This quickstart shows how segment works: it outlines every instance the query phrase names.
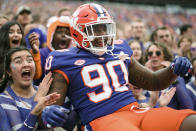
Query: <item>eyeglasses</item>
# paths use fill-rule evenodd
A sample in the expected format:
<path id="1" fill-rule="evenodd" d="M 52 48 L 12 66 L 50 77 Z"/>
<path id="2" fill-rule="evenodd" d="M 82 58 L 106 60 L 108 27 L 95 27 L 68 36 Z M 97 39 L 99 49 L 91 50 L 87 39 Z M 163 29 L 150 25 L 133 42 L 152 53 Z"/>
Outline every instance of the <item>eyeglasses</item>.
<path id="1" fill-rule="evenodd" d="M 159 51 L 157 51 L 155 52 L 156 56 L 160 56 L 161 54 L 161 52 Z M 154 52 L 150 51 L 148 52 L 148 56 L 152 56 Z"/>
<path id="2" fill-rule="evenodd" d="M 192 47 L 191 49 L 190 47 L 191 52 L 195 52 L 196 51 L 196 47 Z"/>

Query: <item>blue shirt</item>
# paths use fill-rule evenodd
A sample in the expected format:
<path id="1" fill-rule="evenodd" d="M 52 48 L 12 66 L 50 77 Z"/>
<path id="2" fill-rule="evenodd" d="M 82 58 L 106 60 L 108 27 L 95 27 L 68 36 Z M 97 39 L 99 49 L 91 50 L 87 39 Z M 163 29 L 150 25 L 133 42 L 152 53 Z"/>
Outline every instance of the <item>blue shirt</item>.
<path id="1" fill-rule="evenodd" d="M 33 128 L 30 128 L 27 126 L 36 128 L 37 116 L 34 115 L 30 113 L 33 106 L 31 105 L 34 105 L 34 96 L 30 98 L 27 99 L 23 98 L 23 102 L 21 102 L 19 99 L 21 98 L 18 98 L 10 87 L 9 86 L 6 90 L 9 94 L 9 95 L 4 92 L 0 94 L 0 130 L 5 131 L 13 131 L 11 130 L 18 131 L 33 131 Z M 26 124 L 26 125 L 24 124 L 24 120 Z M 24 105 L 24 103 L 22 103 L 25 102 L 26 104 Z M 24 106 L 27 105 L 29 106 L 27 107 L 28 106 Z"/>

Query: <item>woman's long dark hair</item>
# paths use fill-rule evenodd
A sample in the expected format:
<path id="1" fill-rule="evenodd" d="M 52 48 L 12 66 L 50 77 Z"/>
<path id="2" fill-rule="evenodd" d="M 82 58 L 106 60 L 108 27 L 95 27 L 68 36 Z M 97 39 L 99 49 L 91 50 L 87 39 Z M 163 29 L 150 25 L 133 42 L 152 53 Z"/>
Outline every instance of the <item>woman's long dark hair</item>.
<path id="1" fill-rule="evenodd" d="M 25 46 L 26 48 L 26 45 L 24 37 L 24 33 L 22 28 L 20 24 L 16 21 L 10 21 L 6 23 L 0 28 L 0 62 L 1 60 L 0 65 L 0 79 L 2 78 L 3 70 L 2 71 L 3 65 L 3 61 L 6 53 L 10 48 L 9 33 L 10 27 L 14 25 L 18 25 L 20 29 L 22 34 L 21 45 L 21 46 Z"/>
<path id="2" fill-rule="evenodd" d="M 25 50 L 29 52 L 30 53 L 29 49 L 25 47 L 21 46 L 20 47 L 14 48 L 9 49 L 5 56 L 5 58 L 3 70 L 4 72 L 3 71 L 3 76 L 0 82 L 0 93 L 2 93 L 5 89 L 7 85 L 7 83 L 11 80 L 12 80 L 8 74 L 8 71 L 9 73 L 11 69 L 10 68 L 11 59 L 12 55 L 16 52 Z"/>

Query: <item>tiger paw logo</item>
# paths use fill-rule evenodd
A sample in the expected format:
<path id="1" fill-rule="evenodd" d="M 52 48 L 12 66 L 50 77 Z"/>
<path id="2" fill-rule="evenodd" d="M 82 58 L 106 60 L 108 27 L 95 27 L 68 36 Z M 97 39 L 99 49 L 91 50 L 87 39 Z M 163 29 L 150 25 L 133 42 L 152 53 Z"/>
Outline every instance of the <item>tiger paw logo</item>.
<path id="1" fill-rule="evenodd" d="M 141 108 L 137 106 L 133 106 L 135 105 L 131 106 L 130 110 L 136 113 L 142 113 L 146 112 L 151 108 L 149 107 Z"/>
<path id="2" fill-rule="evenodd" d="M 77 60 L 73 63 L 76 65 L 82 65 L 87 61 L 80 59 Z"/>

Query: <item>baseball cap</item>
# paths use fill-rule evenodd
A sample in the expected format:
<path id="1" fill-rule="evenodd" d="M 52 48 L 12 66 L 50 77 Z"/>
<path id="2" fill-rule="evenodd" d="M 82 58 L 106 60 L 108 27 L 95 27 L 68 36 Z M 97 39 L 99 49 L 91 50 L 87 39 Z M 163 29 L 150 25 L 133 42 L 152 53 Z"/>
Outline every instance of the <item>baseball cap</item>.
<path id="1" fill-rule="evenodd" d="M 17 9 L 16 15 L 17 14 L 18 15 L 23 13 L 26 12 L 29 14 L 31 14 L 31 11 L 29 7 L 27 6 L 23 6 L 25 5 L 21 6 Z"/>

